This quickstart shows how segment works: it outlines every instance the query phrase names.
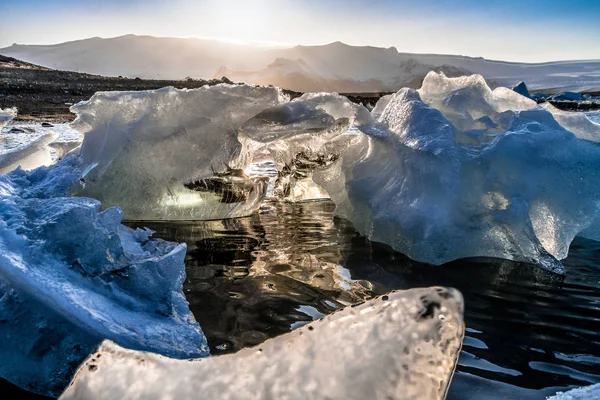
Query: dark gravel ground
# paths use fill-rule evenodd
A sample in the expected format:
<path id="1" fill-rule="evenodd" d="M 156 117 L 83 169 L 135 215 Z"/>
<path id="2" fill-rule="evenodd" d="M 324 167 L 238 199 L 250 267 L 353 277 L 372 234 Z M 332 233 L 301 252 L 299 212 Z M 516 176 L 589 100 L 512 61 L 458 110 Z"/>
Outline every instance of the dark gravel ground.
<path id="1" fill-rule="evenodd" d="M 75 116 L 68 110 L 71 105 L 90 98 L 95 92 L 102 91 L 148 90 L 169 86 L 180 88 L 197 88 L 207 85 L 232 82 L 225 77 L 220 79 L 204 80 L 191 79 L 183 80 L 149 80 L 137 78 L 107 77 L 76 72 L 62 71 L 39 66 L 8 57 L 0 55 L 0 108 L 17 107 L 18 111 L 18 120 L 29 120 L 67 122 L 72 120 Z M 372 108 L 379 98 L 389 93 L 347 93 L 348 98 L 352 101 Z M 581 111 L 600 108 L 600 103 L 593 106 L 584 103 L 568 102 L 551 102 L 560 109 Z M 299 97 L 301 93 L 285 90 L 292 98 Z"/>

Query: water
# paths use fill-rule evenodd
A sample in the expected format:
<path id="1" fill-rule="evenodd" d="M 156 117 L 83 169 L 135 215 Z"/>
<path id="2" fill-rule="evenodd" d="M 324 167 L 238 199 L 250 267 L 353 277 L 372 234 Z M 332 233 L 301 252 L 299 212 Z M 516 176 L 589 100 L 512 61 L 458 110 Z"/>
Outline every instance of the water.
<path id="1" fill-rule="evenodd" d="M 143 224 L 157 231 L 155 237 L 188 243 L 187 278 L 184 289 L 192 310 L 207 336 L 213 354 L 230 353 L 284 333 L 344 306 L 396 289 L 439 285 L 457 287 L 464 295 L 466 303 L 465 317 L 468 330 L 448 399 L 540 399 L 567 387 L 588 385 L 600 381 L 600 243 L 577 238 L 565 263 L 566 277 L 557 276 L 530 265 L 492 259 L 464 260 L 437 267 L 413 262 L 385 245 L 370 242 L 355 231 L 349 222 L 333 218 L 334 205 L 330 200 L 297 204 L 266 202 L 259 215 L 241 219 L 192 223 L 161 223 Z"/>

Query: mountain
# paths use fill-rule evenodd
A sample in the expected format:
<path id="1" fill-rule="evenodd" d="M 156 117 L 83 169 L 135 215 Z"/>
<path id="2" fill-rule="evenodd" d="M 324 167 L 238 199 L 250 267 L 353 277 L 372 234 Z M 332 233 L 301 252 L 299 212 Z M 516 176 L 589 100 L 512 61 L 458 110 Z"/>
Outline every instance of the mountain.
<path id="1" fill-rule="evenodd" d="M 532 64 L 497 61 L 464 56 L 450 55 L 401 53 L 394 47 L 353 46 L 338 42 L 320 46 L 299 46 L 279 48 L 232 44 L 210 39 L 161 38 L 148 36 L 127 35 L 111 39 L 93 38 L 52 45 L 14 45 L 0 50 L 1 54 L 48 67 L 111 76 L 123 76 L 157 79 L 209 78 L 226 76 L 233 80 L 256 84 L 271 84 L 298 91 L 379 92 L 391 92 L 405 86 L 418 87 L 423 76 L 430 70 L 444 71 L 448 76 L 480 72 L 493 86 L 500 85 L 510 86 L 524 80 L 531 89 L 553 92 L 568 90 L 577 91 L 600 91 L 600 60 L 566 61 Z"/>

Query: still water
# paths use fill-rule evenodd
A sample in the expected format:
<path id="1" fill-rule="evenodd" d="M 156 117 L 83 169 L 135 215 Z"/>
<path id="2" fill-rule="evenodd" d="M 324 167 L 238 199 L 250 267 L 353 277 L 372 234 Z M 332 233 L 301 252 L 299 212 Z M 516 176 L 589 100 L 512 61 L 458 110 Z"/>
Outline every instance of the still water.
<path id="1" fill-rule="evenodd" d="M 542 399 L 558 390 L 600 382 L 600 243 L 583 239 L 576 239 L 565 262 L 566 276 L 557 276 L 530 265 L 493 259 L 462 260 L 438 267 L 414 262 L 384 245 L 370 242 L 355 231 L 350 223 L 333 217 L 335 205 L 329 201 L 301 203 L 266 202 L 258 215 L 243 219 L 189 223 L 143 223 L 156 232 L 155 237 L 187 243 L 187 279 L 184 289 L 192 311 L 204 330 L 213 354 L 230 353 L 284 333 L 337 309 L 392 290 L 439 285 L 459 288 L 466 301 L 465 318 L 468 330 L 448 399 Z"/>

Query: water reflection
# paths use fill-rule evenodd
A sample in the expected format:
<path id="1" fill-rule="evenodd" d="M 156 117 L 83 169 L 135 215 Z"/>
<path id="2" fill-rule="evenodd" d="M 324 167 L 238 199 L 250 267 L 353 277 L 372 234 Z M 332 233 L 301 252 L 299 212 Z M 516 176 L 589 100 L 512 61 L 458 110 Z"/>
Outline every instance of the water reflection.
<path id="1" fill-rule="evenodd" d="M 567 386 L 600 382 L 600 243 L 582 239 L 576 240 L 565 263 L 566 277 L 554 275 L 533 266 L 501 260 L 462 260 L 439 267 L 415 263 L 387 246 L 369 241 L 357 233 L 349 222 L 333 218 L 334 204 L 328 201 L 298 204 L 266 203 L 258 215 L 243 219 L 194 223 L 154 223 L 145 225 L 157 231 L 155 237 L 188 243 L 186 295 L 192 310 L 206 334 L 213 354 L 233 351 L 256 344 L 344 306 L 395 289 L 440 285 L 458 288 L 464 295 L 466 304 L 465 317 L 468 329 L 456 376 L 449 395 L 450 399 L 489 398 L 541 398 Z"/>

